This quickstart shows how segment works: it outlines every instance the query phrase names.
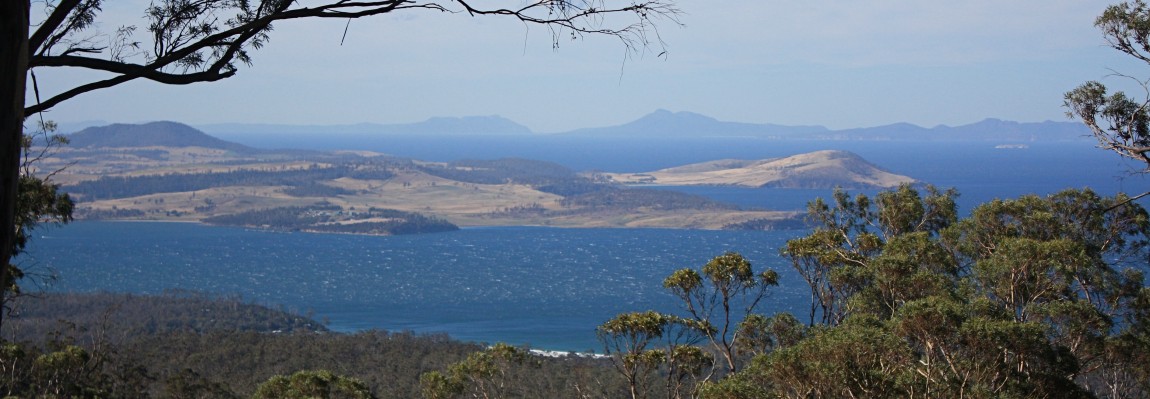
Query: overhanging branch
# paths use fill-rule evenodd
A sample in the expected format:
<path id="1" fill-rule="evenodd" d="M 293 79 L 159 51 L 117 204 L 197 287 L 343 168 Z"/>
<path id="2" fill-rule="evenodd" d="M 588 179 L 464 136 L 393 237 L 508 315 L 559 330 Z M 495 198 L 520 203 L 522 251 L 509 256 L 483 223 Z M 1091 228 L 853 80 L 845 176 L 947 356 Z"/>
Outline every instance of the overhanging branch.
<path id="1" fill-rule="evenodd" d="M 30 52 L 34 52 L 42 47 L 53 32 L 57 30 L 71 12 L 80 4 L 81 0 L 62 0 L 56 7 L 51 14 L 30 37 L 28 47 Z"/>
<path id="2" fill-rule="evenodd" d="M 66 100 L 88 92 L 111 87 L 139 78 L 139 76 L 133 75 L 119 75 L 119 76 L 78 86 L 62 93 L 56 95 L 44 101 L 25 108 L 25 114 L 29 115 L 40 112 L 43 112 Z M 195 83 L 217 81 L 233 76 L 236 72 L 233 70 L 225 72 L 211 71 L 180 75 L 172 75 L 180 77 L 164 83 L 180 85 Z"/>
<path id="3" fill-rule="evenodd" d="M 153 23 L 158 47 L 147 62 L 131 63 L 115 59 L 110 60 L 78 55 L 78 50 L 47 55 L 53 43 L 69 33 L 73 24 L 64 26 L 71 12 L 84 5 L 83 0 L 63 0 L 33 36 L 35 40 L 29 63 L 29 69 L 40 67 L 71 67 L 107 72 L 117 76 L 80 85 L 25 108 L 26 114 L 45 111 L 62 102 L 84 93 L 117 85 L 137 79 L 145 79 L 166 84 L 184 84 L 215 81 L 232 76 L 237 72 L 234 61 L 250 62 L 245 51 L 248 46 L 259 48 L 273 22 L 307 18 L 333 18 L 352 19 L 383 14 L 405 9 L 426 9 L 444 12 L 452 11 L 438 3 L 418 3 L 413 0 L 356 1 L 336 0 L 319 6 L 287 9 L 298 3 L 290 1 L 264 1 L 254 10 L 247 8 L 231 8 L 232 3 L 203 0 L 191 3 L 195 10 L 180 9 L 176 14 L 157 14 Z M 454 0 L 472 15 L 509 15 L 526 23 L 544 25 L 581 34 L 601 34 L 620 38 L 629 49 L 648 45 L 646 30 L 655 28 L 651 18 L 664 17 L 677 23 L 678 10 L 659 0 L 648 1 L 615 8 L 594 6 L 606 3 L 595 0 L 586 0 L 578 4 L 569 0 L 533 2 L 517 10 L 475 8 L 468 1 Z M 638 21 L 620 28 L 600 28 L 594 18 L 621 13 L 633 14 Z M 196 18 L 223 9 L 237 10 L 237 16 L 225 23 L 210 17 L 207 21 L 197 21 L 208 25 L 190 31 L 175 27 L 197 22 Z M 178 30 L 169 42 L 162 26 Z M 170 72 L 174 68 L 186 68 L 184 73 Z M 101 52 L 104 48 L 86 47 Z"/>

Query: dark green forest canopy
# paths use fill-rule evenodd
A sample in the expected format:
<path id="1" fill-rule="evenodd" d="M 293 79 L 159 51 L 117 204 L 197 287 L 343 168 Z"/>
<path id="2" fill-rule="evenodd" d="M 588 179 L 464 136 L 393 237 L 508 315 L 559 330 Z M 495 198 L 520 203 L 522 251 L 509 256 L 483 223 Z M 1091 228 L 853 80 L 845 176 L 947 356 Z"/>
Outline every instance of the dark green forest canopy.
<path id="1" fill-rule="evenodd" d="M 331 370 L 336 377 L 359 380 L 378 398 L 412 398 L 421 396 L 420 372 L 446 368 L 484 350 L 481 344 L 456 341 L 442 334 L 422 334 L 374 330 L 349 333 L 330 332 L 320 322 L 290 310 L 263 307 L 235 297 L 221 297 L 191 292 L 175 291 L 155 296 L 106 293 L 86 294 L 49 294 L 43 297 L 19 297 L 19 313 L 0 333 L 0 368 L 9 378 L 0 379 L 0 392 L 24 398 L 54 391 L 56 397 L 190 397 L 235 398 L 249 397 L 269 381 Z M 600 392 L 599 397 L 614 397 L 620 386 L 611 382 L 609 366 L 599 359 L 572 357 L 547 358 L 532 356 L 522 369 L 513 372 L 515 386 L 506 390 L 524 397 L 562 397 L 575 385 Z"/>
<path id="2" fill-rule="evenodd" d="M 247 169 L 224 172 L 204 173 L 188 173 L 134 176 L 107 176 L 94 180 L 86 181 L 64 187 L 67 191 L 86 201 L 115 198 L 127 198 L 159 193 L 191 192 L 213 188 L 237 186 L 287 186 L 297 190 L 296 194 L 325 194 L 332 193 L 343 194 L 347 191 L 330 191 L 338 188 L 316 189 L 317 181 L 331 180 L 343 177 L 380 179 L 390 178 L 393 174 L 383 167 L 366 167 L 354 165 L 339 165 L 337 166 L 315 166 L 303 169 L 291 170 L 259 170 Z"/>
<path id="3" fill-rule="evenodd" d="M 250 227 L 281 231 L 302 231 L 355 234 L 390 235 L 432 233 L 459 230 L 458 226 L 441 219 L 398 210 L 370 208 L 357 211 L 344 209 L 340 206 L 319 204 L 311 207 L 283 207 L 243 212 L 206 218 L 203 222 L 209 224 Z"/>
<path id="4" fill-rule="evenodd" d="M 870 197 L 837 191 L 829 201 L 817 200 L 809 205 L 808 220 L 815 225 L 810 234 L 790 240 L 780 252 L 801 279 L 783 284 L 805 284 L 810 291 L 810 312 L 797 318 L 788 314 L 760 315 L 748 306 L 738 328 L 727 334 L 740 354 L 731 363 L 715 362 L 694 372 L 695 384 L 684 392 L 715 398 L 832 397 L 1146 397 L 1150 392 L 1150 289 L 1144 283 L 1150 227 L 1147 211 L 1124 196 L 1104 198 L 1088 190 L 1069 190 L 1043 197 L 1032 195 L 982 204 L 967 217 L 959 219 L 954 201 L 957 192 L 906 186 Z M 666 376 L 673 372 L 672 354 L 683 345 L 668 342 L 663 330 L 643 329 L 642 347 L 615 347 L 622 364 L 637 365 L 639 360 Z M 713 300 L 701 301 L 705 281 L 725 281 L 684 270 L 671 275 L 664 285 L 685 300 L 688 314 L 695 314 Z M 697 335 L 714 334 L 715 313 L 703 312 Z M 639 380 L 643 395 L 659 386 L 657 377 Z M 710 339 L 712 353 L 722 353 L 723 346 Z M 619 368 L 625 379 L 634 380 L 631 368 Z"/>

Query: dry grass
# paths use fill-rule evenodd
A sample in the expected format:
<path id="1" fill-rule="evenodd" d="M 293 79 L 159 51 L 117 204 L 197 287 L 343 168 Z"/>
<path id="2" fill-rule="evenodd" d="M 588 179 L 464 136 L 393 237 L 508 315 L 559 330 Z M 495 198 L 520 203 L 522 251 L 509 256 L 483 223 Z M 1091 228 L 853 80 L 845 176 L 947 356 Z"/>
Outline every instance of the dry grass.
<path id="1" fill-rule="evenodd" d="M 411 169 L 394 169 L 395 176 L 385 180 L 369 180 L 342 178 L 318 183 L 340 188 L 355 194 L 330 197 L 296 197 L 285 193 L 286 186 L 221 187 L 190 192 L 158 193 L 134 197 L 80 203 L 81 208 L 99 210 L 126 209 L 143 211 L 145 216 L 137 219 L 195 221 L 212 216 L 286 206 L 305 206 L 324 202 L 350 209 L 383 208 L 414 212 L 442 218 L 461 226 L 530 225 L 564 227 L 643 227 L 717 229 L 727 224 L 762 218 L 784 218 L 793 215 L 785 212 L 699 211 L 670 212 L 645 210 L 581 212 L 562 207 L 560 196 L 542 192 L 522 184 L 477 184 L 448 180 Z M 215 173 L 239 170 L 288 170 L 306 168 L 314 164 L 328 165 L 307 159 L 260 156 L 243 157 L 217 150 L 146 148 L 155 151 L 168 151 L 164 161 L 133 156 L 130 151 L 93 151 L 69 149 L 60 154 L 70 156 L 46 159 L 40 166 L 46 170 L 67 166 L 64 172 L 55 176 L 54 181 L 65 184 L 107 176 L 131 176 L 173 173 Z M 507 213 L 507 209 L 538 206 L 550 212 L 541 214 Z M 362 152 L 361 156 L 374 156 L 379 154 Z"/>
<path id="2" fill-rule="evenodd" d="M 738 160 L 720 160 L 688 165 L 651 172 L 634 174 L 604 173 L 600 175 L 625 184 L 694 185 L 723 185 L 753 187 L 760 187 L 777 185 L 802 187 L 810 184 L 803 182 L 836 181 L 841 184 L 885 188 L 897 187 L 897 185 L 916 182 L 913 178 L 884 171 L 851 154 L 840 151 L 819 151 L 789 157 L 756 161 Z"/>

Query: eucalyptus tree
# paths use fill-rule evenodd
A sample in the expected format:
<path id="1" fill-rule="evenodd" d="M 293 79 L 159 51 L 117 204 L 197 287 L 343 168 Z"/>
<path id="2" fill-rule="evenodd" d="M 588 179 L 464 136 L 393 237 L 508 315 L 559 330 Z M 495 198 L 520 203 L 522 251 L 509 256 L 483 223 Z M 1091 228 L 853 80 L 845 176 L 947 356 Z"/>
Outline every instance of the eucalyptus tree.
<path id="1" fill-rule="evenodd" d="M 752 313 L 768 292 L 768 287 L 778 286 L 778 273 L 769 269 L 756 274 L 750 262 L 739 253 L 729 252 L 709 260 L 701 269 L 701 273 L 691 268 L 676 270 L 663 281 L 664 287 L 681 300 L 690 318 L 699 326 L 700 330 L 722 358 L 728 372 L 737 372 L 738 360 L 736 344 L 744 331 L 738 328 L 739 322 Z"/>
<path id="2" fill-rule="evenodd" d="M 290 376 L 278 375 L 272 377 L 257 388 L 256 393 L 251 397 L 258 399 L 374 399 L 375 397 L 365 383 L 357 379 L 338 375 L 326 370 L 308 370 L 294 373 Z"/>
<path id="3" fill-rule="evenodd" d="M 944 257 L 928 241 L 957 220 L 956 191 L 927 186 L 925 197 L 908 184 L 894 190 L 881 192 L 873 198 L 862 194 L 852 197 L 842 190 L 835 190 L 830 204 L 820 198 L 808 204 L 808 221 L 816 227 L 809 235 L 789 240 L 781 252 L 788 259 L 810 289 L 809 324 L 837 324 L 846 318 L 853 305 L 847 301 L 861 291 L 868 291 L 889 303 L 898 299 L 893 296 L 903 292 L 902 287 L 893 281 L 892 273 L 916 273 L 918 257 Z M 876 264 L 875 259 L 892 243 L 902 250 L 907 259 L 887 258 Z"/>
<path id="4" fill-rule="evenodd" d="M 808 206 L 808 217 L 815 225 L 808 236 L 792 239 L 781 252 L 804 278 L 812 291 L 810 323 L 806 325 L 790 314 L 760 315 L 750 312 L 778 278 L 772 271 L 755 274 L 748 260 L 733 252 L 712 259 L 699 272 L 690 268 L 674 271 L 663 285 L 683 301 L 690 326 L 709 341 L 730 372 L 706 375 L 692 392 L 704 398 L 913 397 L 1147 397 L 1150 387 L 1150 289 L 1143 280 L 1150 254 L 1150 213 L 1126 196 L 1102 197 L 1089 190 L 1068 190 L 1043 197 L 1032 195 L 981 204 L 966 218 L 957 217 L 956 191 L 904 186 L 869 197 L 836 190 L 832 204 L 817 199 Z M 600 327 L 598 332 L 633 387 L 633 396 L 641 396 L 647 375 L 656 372 L 672 353 L 655 346 L 671 324 L 672 316 L 650 312 L 623 314 Z M 737 326 L 732 324 L 740 307 L 745 312 Z"/>
<path id="5" fill-rule="evenodd" d="M 1145 286 L 1147 251 L 1150 240 L 1150 214 L 1123 195 L 1106 199 L 1088 190 L 1069 190 L 1046 197 L 1026 196 L 1010 201 L 996 200 L 978 207 L 970 217 L 960 222 L 945 239 L 958 252 L 961 267 L 968 271 L 965 283 L 984 317 L 1020 332 L 1016 337 L 1026 336 L 1018 329 L 1031 328 L 1032 339 L 1055 351 L 1046 355 L 1074 359 L 1073 367 L 1062 369 L 1059 374 L 1068 376 L 1084 389 L 1106 396 L 1103 392 L 1125 385 L 1123 397 L 1150 394 L 1150 386 L 1124 383 L 1132 373 L 1140 373 L 1143 379 L 1150 376 L 1144 362 L 1113 355 L 1133 349 L 1137 353 L 1150 352 L 1150 335 L 1146 335 L 1146 317 L 1150 288 Z M 1017 358 L 1016 368 L 1049 367 L 1033 359 Z M 1031 342 L 1033 348 L 1044 347 Z"/>
<path id="6" fill-rule="evenodd" d="M 597 327 L 596 332 L 598 339 L 604 346 L 604 352 L 611 357 L 612 364 L 628 385 L 630 396 L 634 399 L 647 397 L 649 390 L 648 386 L 650 375 L 658 370 L 667 360 L 667 352 L 657 346 L 675 317 L 653 311 L 622 313 Z"/>
<path id="7" fill-rule="evenodd" d="M 465 359 L 449 365 L 446 375 L 436 370 L 420 374 L 420 384 L 423 397 L 430 399 L 442 399 L 460 397 L 487 398 L 524 397 L 523 388 L 529 383 L 521 377 L 517 379 L 515 374 L 516 368 L 538 366 L 527 350 L 519 348 L 503 343 L 498 343 L 482 351 L 473 353 Z"/>
<path id="8" fill-rule="evenodd" d="M 53 122 L 40 121 L 36 130 L 25 133 L 21 140 L 21 165 L 19 175 L 14 226 L 15 230 L 11 248 L 13 256 L 23 252 L 34 229 L 45 223 L 66 223 L 71 222 L 74 204 L 70 196 L 59 191 L 59 185 L 52 181 L 52 177 L 63 170 L 39 170 L 40 161 L 68 142 L 67 138 L 55 133 L 56 128 Z M 0 315 L 6 311 L 11 300 L 22 293 L 19 281 L 31 272 L 11 262 L 3 262 L 0 266 L 4 271 L 0 276 L 0 296 Z M 39 275 L 43 280 L 50 276 Z"/>
<path id="9" fill-rule="evenodd" d="M 812 204 L 812 219 L 822 221 L 811 234 L 837 239 L 818 241 L 805 237 L 795 239 L 806 252 L 798 253 L 792 244 L 783 251 L 787 257 L 805 256 L 825 271 L 827 288 L 812 285 L 811 290 L 830 289 L 834 294 L 835 315 L 802 330 L 784 318 L 771 329 L 768 317 L 747 319 L 751 331 L 776 331 L 771 334 L 749 334 L 747 346 L 757 354 L 747 368 L 702 390 L 705 397 L 1144 397 L 1150 393 L 1150 367 L 1145 366 L 1150 348 L 1150 291 L 1143 280 L 1150 241 L 1150 214 L 1123 195 L 1104 198 L 1088 190 L 1069 190 L 1043 197 L 1032 195 L 978 205 L 967 218 L 953 218 L 951 195 L 929 189 L 924 196 L 906 187 L 876 195 L 876 199 L 836 193 L 835 207 Z M 900 219 L 883 219 L 882 214 L 907 216 Z"/>
<path id="10" fill-rule="evenodd" d="M 1150 87 L 1144 79 L 1116 72 L 1115 74 L 1141 86 L 1141 93 L 1128 94 L 1122 91 L 1111 92 L 1105 85 L 1097 81 L 1089 81 L 1064 94 L 1064 106 L 1067 110 L 1067 116 L 1079 119 L 1088 127 L 1101 148 L 1144 164 L 1140 173 L 1150 173 Z M 1150 7 L 1142 0 L 1131 1 L 1108 6 L 1095 20 L 1095 26 L 1100 29 L 1110 47 L 1139 61 L 1150 64 Z M 1150 193 L 1146 192 L 1133 198 L 1140 198 Z"/>
<path id="11" fill-rule="evenodd" d="M 154 0 L 141 10 L 144 26 L 121 26 L 112 31 L 99 30 L 108 23 L 103 13 L 103 0 L 66 0 L 48 1 L 14 0 L 0 2 L 0 181 L 0 226 L 15 226 L 22 130 L 26 117 L 52 109 L 56 105 L 83 94 L 141 80 L 162 84 L 181 85 L 216 81 L 236 76 L 241 66 L 253 63 L 253 52 L 271 40 L 273 24 L 301 19 L 352 19 L 403 12 L 455 12 L 477 17 L 505 18 L 525 24 L 547 27 L 556 45 L 561 38 L 600 35 L 617 38 L 629 51 L 662 45 L 656 25 L 668 21 L 676 25 L 680 12 L 671 0 L 647 0 L 620 2 L 601 0 L 565 0 L 476 2 L 468 0 L 371 0 L 366 1 L 322 0 L 311 2 L 280 0 Z M 41 93 L 36 71 L 48 68 L 99 72 L 100 77 L 56 93 Z M 0 265 L 11 258 L 15 228 L 0 228 Z M 11 280 L 7 268 L 0 269 L 0 281 Z"/>

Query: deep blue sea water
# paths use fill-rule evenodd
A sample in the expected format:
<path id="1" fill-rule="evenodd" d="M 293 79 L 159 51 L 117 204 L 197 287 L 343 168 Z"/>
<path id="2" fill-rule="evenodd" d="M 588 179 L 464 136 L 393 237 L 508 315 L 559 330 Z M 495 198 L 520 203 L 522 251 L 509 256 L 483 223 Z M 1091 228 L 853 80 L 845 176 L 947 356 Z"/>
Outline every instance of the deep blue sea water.
<path id="1" fill-rule="evenodd" d="M 279 305 L 329 321 L 331 328 L 344 331 L 371 328 L 425 332 L 446 332 L 459 339 L 526 344 L 541 348 L 585 351 L 596 349 L 594 327 L 621 312 L 646 310 L 677 311 L 677 302 L 661 288 L 662 279 L 678 268 L 699 267 L 713 256 L 737 250 L 759 267 L 774 267 L 783 274 L 785 285 L 777 290 L 764 309 L 792 309 L 806 295 L 776 255 L 780 244 L 793 234 L 773 232 L 726 232 L 656 229 L 568 229 L 523 227 L 471 228 L 449 233 L 385 237 L 300 233 L 274 233 L 182 223 L 136 222 L 81 222 L 48 231 L 33 242 L 27 266 L 51 266 L 60 277 L 51 290 L 72 291 L 108 290 L 156 294 L 172 288 L 238 295 L 257 303 Z"/>
<path id="2" fill-rule="evenodd" d="M 328 320 L 332 328 L 345 331 L 369 328 L 448 333 L 458 339 L 531 345 L 539 348 L 584 351 L 597 349 L 594 327 L 621 312 L 646 310 L 677 311 L 677 302 L 661 288 L 661 280 L 676 268 L 697 267 L 724 251 L 740 251 L 758 267 L 773 267 L 782 274 L 782 284 L 762 311 L 791 310 L 801 317 L 808 297 L 802 283 L 777 255 L 779 245 L 802 231 L 744 232 L 636 229 L 566 229 L 525 227 L 471 228 L 451 233 L 390 237 L 265 232 L 182 223 L 81 222 L 41 231 L 20 263 L 36 271 L 53 270 L 60 277 L 51 290 L 159 293 L 171 288 L 234 295 L 259 303 L 284 307 Z M 1068 187 L 1089 187 L 1107 195 L 1122 191 L 1138 193 L 1150 188 L 1144 179 L 1128 175 L 1133 166 L 1087 143 L 1031 143 L 1028 149 L 994 149 L 994 143 L 790 142 L 750 139 L 665 140 L 597 139 L 436 138 L 340 141 L 338 137 L 319 142 L 299 142 L 295 146 L 321 149 L 362 148 L 433 161 L 513 157 L 552 160 L 577 170 L 637 172 L 721 158 L 768 158 L 822 149 L 847 149 L 888 170 L 961 191 L 960 205 L 966 213 L 977 203 L 1032 193 L 1045 195 Z M 699 194 L 750 207 L 799 210 L 813 197 L 829 195 L 830 190 L 792 190 L 707 187 L 669 188 Z"/>

